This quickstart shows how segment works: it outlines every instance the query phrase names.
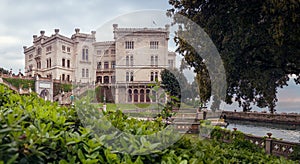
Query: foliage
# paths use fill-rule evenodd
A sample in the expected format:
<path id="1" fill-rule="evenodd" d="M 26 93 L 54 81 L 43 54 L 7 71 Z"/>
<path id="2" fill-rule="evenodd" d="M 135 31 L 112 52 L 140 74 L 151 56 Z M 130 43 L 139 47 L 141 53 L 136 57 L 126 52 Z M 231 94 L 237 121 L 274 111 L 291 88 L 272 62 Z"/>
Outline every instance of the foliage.
<path id="1" fill-rule="evenodd" d="M 104 96 L 102 92 L 101 91 L 101 86 L 97 86 L 95 89 L 96 97 L 97 102 L 103 102 L 104 100 Z"/>
<path id="2" fill-rule="evenodd" d="M 3 74 L 1 73 L 5 74 L 9 74 L 9 71 L 3 68 L 0 68 L 0 74 Z"/>
<path id="3" fill-rule="evenodd" d="M 203 28 L 215 45 L 222 58 L 226 72 L 227 90 L 226 103 L 232 103 L 232 97 L 242 106 L 244 111 L 249 111 L 251 102 L 260 107 L 268 107 L 273 114 L 277 99 L 276 95 L 278 87 L 286 86 L 289 79 L 288 75 L 295 74 L 296 76 L 295 83 L 300 84 L 300 55 L 299 57 L 300 49 L 299 45 L 300 37 L 300 0 L 294 0 L 277 1 L 271 0 L 254 0 L 250 1 L 232 0 L 228 1 L 206 0 L 200 0 L 196 1 L 190 0 L 168 0 L 172 7 L 167 14 L 174 16 L 174 23 L 182 24 L 184 28 L 183 31 L 191 33 L 195 36 L 201 36 L 193 38 L 195 45 L 191 46 L 184 40 L 179 37 L 174 38 L 178 46 L 177 52 L 182 53 L 188 64 L 194 67 L 196 72 L 203 79 L 198 79 L 201 94 L 201 89 L 209 88 L 212 79 L 207 78 L 207 69 L 204 65 L 206 59 L 201 57 L 197 52 L 203 53 L 201 55 L 209 58 L 213 54 L 210 50 L 206 40 L 201 39 L 202 34 L 196 35 L 193 30 L 193 26 L 176 16 L 176 13 L 188 18 Z M 198 47 L 202 47 L 200 51 L 196 51 L 193 47 Z M 204 93 L 210 93 L 207 89 Z M 220 100 L 217 96 L 215 100 Z"/>
<path id="4" fill-rule="evenodd" d="M 24 89 L 29 89 L 29 87 L 33 90 L 35 90 L 35 81 L 33 80 L 27 79 L 11 78 L 3 78 L 3 80 L 9 83 L 13 86 L 17 88 L 22 87 Z"/>
<path id="5" fill-rule="evenodd" d="M 178 82 L 175 78 L 175 81 L 177 81 L 177 83 L 174 84 L 176 85 L 167 83 L 168 80 L 172 80 L 173 77 L 174 79 L 174 75 L 167 70 L 164 70 L 162 74 L 164 74 L 162 78 L 164 78 L 165 79 L 161 82 L 157 81 L 156 82 L 155 84 L 149 84 L 150 87 L 152 87 L 152 95 L 150 95 L 150 99 L 151 97 L 152 101 L 157 102 L 157 107 L 160 113 L 159 112 L 158 117 L 162 117 L 163 119 L 167 119 L 176 113 L 173 112 L 174 107 L 175 108 L 181 107 L 180 106 L 180 101 L 179 96 L 180 98 L 180 93 L 177 91 L 181 89 L 180 88 L 178 84 Z M 162 91 L 163 89 L 163 88 L 167 91 Z M 165 85 L 164 85 L 161 83 L 165 83 Z M 165 101 L 166 97 L 168 99 Z M 170 92 L 172 92 L 174 93 L 170 93 Z"/>
<path id="6" fill-rule="evenodd" d="M 184 67 L 179 70 L 175 68 L 176 69 L 170 69 L 172 70 L 164 69 L 161 73 L 162 82 L 161 80 L 162 87 L 172 96 L 173 96 L 177 97 L 182 102 L 188 102 L 190 98 L 191 99 L 195 100 L 194 99 L 198 94 L 198 88 L 196 83 L 194 83 L 194 85 L 189 84 L 183 72 Z"/>
<path id="7" fill-rule="evenodd" d="M 183 85 L 181 83 L 176 77 L 178 77 L 177 75 L 181 74 L 179 72 L 175 70 L 174 71 L 169 71 L 171 70 L 163 69 L 165 70 L 161 71 L 161 77 L 162 79 L 161 84 L 166 91 L 170 93 L 171 96 L 174 96 L 178 98 L 179 100 L 181 97 L 181 88 Z M 175 71 L 176 71 L 176 75 L 175 72 Z"/>
<path id="8" fill-rule="evenodd" d="M 124 163 L 128 164 L 153 163 L 294 163 L 283 158 L 278 158 L 254 151 L 253 152 L 236 145 L 228 144 L 224 144 L 214 141 L 205 141 L 189 136 L 184 137 L 171 146 L 163 150 L 158 151 L 152 154 L 142 155 L 137 155 L 123 154 L 118 151 L 112 151 L 111 147 L 104 146 L 108 141 L 114 138 L 119 139 L 124 139 L 121 143 L 125 145 L 127 149 L 131 149 L 137 145 L 136 140 L 122 138 L 118 138 L 120 134 L 107 134 L 94 131 L 92 126 L 82 126 L 85 121 L 97 122 L 94 125 L 99 127 L 103 132 L 110 127 L 106 124 L 98 124 L 104 119 L 110 120 L 111 124 L 121 130 L 131 134 L 140 134 L 141 136 L 155 133 L 165 128 L 166 125 L 159 120 L 153 121 L 140 121 L 129 118 L 119 111 L 101 114 L 94 105 L 89 103 L 87 99 L 76 101 L 76 111 L 74 107 L 67 108 L 39 98 L 34 94 L 27 96 L 21 96 L 12 92 L 2 85 L 0 85 L 1 104 L 0 105 L 0 163 L 58 163 L 62 164 L 73 163 Z M 102 119 L 93 119 L 93 117 L 88 117 L 79 119 L 82 113 L 91 114 L 96 117 L 101 115 Z M 149 142 L 141 137 L 139 143 L 143 143 L 143 147 L 155 147 L 155 144 L 147 145 Z M 146 151 L 143 149 L 137 149 L 140 151 Z M 172 132 L 171 136 L 175 136 Z"/>
<path id="9" fill-rule="evenodd" d="M 292 161 L 293 160 L 297 160 L 300 161 L 300 145 L 298 144 L 295 148 L 291 156 Z"/>
<path id="10" fill-rule="evenodd" d="M 68 92 L 72 91 L 72 84 L 60 83 L 55 83 L 57 82 L 53 83 L 53 94 L 54 96 L 59 94 L 60 92 L 65 91 L 63 92 Z"/>

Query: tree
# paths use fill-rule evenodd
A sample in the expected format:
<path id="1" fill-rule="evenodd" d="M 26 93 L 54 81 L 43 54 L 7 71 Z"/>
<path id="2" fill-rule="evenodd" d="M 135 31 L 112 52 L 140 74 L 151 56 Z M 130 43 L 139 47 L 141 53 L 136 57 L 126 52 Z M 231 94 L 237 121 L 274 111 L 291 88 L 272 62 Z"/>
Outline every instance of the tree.
<path id="1" fill-rule="evenodd" d="M 180 71 L 177 69 L 167 70 L 169 69 L 165 69 L 161 72 L 161 76 L 162 80 L 161 83 L 163 87 L 166 91 L 170 93 L 170 97 L 171 96 L 177 97 L 180 101 L 180 98 L 183 102 L 188 98 L 192 98 L 190 97 L 194 95 L 193 92 L 195 91 L 193 91 L 191 86 L 188 82 L 182 71 Z"/>
<path id="2" fill-rule="evenodd" d="M 1 73 L 5 74 L 9 74 L 9 71 L 3 68 L 0 68 L 0 75 Z"/>
<path id="3" fill-rule="evenodd" d="M 202 27 L 214 43 L 222 58 L 226 72 L 226 76 L 227 88 L 225 101 L 230 104 L 234 98 L 245 111 L 251 110 L 250 105 L 251 102 L 260 107 L 268 107 L 272 114 L 275 110 L 277 88 L 286 85 L 290 74 L 295 74 L 296 78 L 295 83 L 300 84 L 300 78 L 300 0 L 287 0 L 283 1 L 269 0 L 230 0 L 226 1 L 210 0 L 168 0 L 173 7 L 168 11 L 168 15 L 174 17 L 174 22 L 183 25 L 185 31 L 193 31 L 190 25 L 176 17 L 176 13 L 188 18 Z M 175 37 L 175 41 L 178 46 L 177 52 L 183 54 L 188 64 L 194 67 L 197 72 L 205 71 L 206 67 L 201 67 L 203 61 L 191 46 L 179 37 Z M 201 84 L 203 88 L 208 87 L 209 81 Z"/>

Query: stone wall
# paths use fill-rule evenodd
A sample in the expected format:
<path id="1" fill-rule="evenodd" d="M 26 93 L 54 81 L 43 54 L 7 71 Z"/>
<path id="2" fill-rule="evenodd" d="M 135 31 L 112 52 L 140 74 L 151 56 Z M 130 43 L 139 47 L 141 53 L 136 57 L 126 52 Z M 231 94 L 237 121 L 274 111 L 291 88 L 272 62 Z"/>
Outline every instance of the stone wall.
<path id="1" fill-rule="evenodd" d="M 283 124 L 300 125 L 300 114 L 294 114 L 296 113 L 290 114 L 284 114 L 286 113 L 278 114 L 263 113 L 253 112 L 239 112 L 223 111 L 222 115 L 220 116 L 226 119 L 237 120 L 243 120 L 261 122 L 267 122 L 272 123 Z"/>

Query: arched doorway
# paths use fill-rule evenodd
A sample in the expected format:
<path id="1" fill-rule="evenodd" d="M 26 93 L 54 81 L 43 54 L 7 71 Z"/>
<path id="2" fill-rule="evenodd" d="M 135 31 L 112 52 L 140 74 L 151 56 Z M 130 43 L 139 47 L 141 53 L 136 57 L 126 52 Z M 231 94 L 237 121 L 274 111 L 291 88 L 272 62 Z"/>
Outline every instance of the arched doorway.
<path id="1" fill-rule="evenodd" d="M 109 76 L 104 76 L 104 83 L 107 84 L 109 83 Z"/>
<path id="2" fill-rule="evenodd" d="M 143 97 L 145 96 L 144 91 L 142 88 L 140 91 L 140 102 L 144 102 L 145 98 Z"/>
<path id="3" fill-rule="evenodd" d="M 50 96 L 49 98 L 50 95 L 48 90 L 47 89 L 43 89 L 39 95 L 39 96 L 45 100 L 50 100 Z"/>
<path id="4" fill-rule="evenodd" d="M 132 90 L 130 88 L 128 91 L 128 97 L 127 102 L 131 103 L 132 101 Z"/>
<path id="5" fill-rule="evenodd" d="M 138 102 L 138 90 L 136 88 L 134 91 L 134 101 L 135 103 Z"/>
<path id="6" fill-rule="evenodd" d="M 150 90 L 148 88 L 146 91 L 146 102 L 150 102 Z"/>

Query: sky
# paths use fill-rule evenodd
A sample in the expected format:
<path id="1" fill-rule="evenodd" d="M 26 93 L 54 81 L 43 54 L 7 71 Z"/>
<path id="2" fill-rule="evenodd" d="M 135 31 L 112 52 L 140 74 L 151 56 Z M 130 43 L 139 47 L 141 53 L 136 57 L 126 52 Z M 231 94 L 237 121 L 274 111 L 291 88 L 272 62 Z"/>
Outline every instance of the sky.
<path id="1" fill-rule="evenodd" d="M 23 46 L 32 46 L 33 35 L 39 35 L 41 30 L 45 30 L 45 35 L 49 36 L 54 34 L 54 29 L 60 29 L 60 34 L 70 37 L 74 32 L 74 28 L 80 28 L 80 32 L 88 33 L 93 30 L 96 30 L 97 41 L 106 40 L 113 40 L 112 35 L 112 23 L 118 23 L 120 27 L 162 27 L 171 20 L 165 17 L 165 11 L 172 7 L 168 5 L 168 0 L 153 0 L 149 1 L 133 0 L 89 0 L 85 1 L 79 0 L 53 0 L 49 1 L 33 0 L 20 1 L 12 0 L 0 0 L 0 67 L 7 69 L 13 68 L 13 72 L 17 73 L 20 68 L 23 73 L 24 69 L 24 61 Z M 291 80 L 289 86 L 279 90 L 278 97 L 280 103 L 293 103 L 295 107 L 300 107 L 300 87 L 295 85 Z M 169 46 L 170 50 L 174 50 L 176 46 L 172 42 L 172 33 Z M 193 73 L 187 73 L 190 78 Z M 176 62 L 178 66 L 179 61 Z"/>

